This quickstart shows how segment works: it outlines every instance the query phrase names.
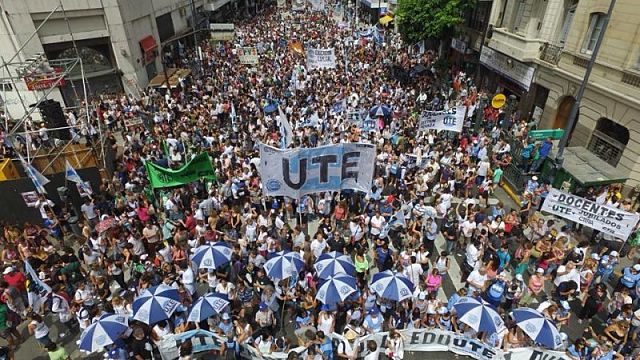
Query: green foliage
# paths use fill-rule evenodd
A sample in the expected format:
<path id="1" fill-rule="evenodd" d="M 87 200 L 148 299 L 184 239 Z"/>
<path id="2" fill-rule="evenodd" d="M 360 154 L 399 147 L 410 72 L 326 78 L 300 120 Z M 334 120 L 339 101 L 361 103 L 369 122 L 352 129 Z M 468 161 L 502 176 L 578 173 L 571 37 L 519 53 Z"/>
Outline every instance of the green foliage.
<path id="1" fill-rule="evenodd" d="M 399 30 L 406 42 L 413 43 L 426 39 L 439 39 L 445 36 L 453 34 L 456 26 L 464 22 L 465 18 L 465 13 L 473 9 L 476 0 L 399 0 L 396 10 L 396 21 L 398 22 Z"/>

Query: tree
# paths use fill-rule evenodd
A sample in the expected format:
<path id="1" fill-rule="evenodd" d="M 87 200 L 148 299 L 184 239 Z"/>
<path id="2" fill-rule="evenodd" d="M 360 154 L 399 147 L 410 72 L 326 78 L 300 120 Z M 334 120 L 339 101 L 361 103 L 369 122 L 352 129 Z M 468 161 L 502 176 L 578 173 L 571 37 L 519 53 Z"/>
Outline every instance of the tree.
<path id="1" fill-rule="evenodd" d="M 441 40 L 445 37 L 449 37 L 454 33 L 456 26 L 464 22 L 465 18 L 465 13 L 473 9 L 476 0 L 399 0 L 396 12 L 396 20 L 398 24 L 400 32 L 403 38 L 407 43 L 412 44 L 426 39 Z"/>

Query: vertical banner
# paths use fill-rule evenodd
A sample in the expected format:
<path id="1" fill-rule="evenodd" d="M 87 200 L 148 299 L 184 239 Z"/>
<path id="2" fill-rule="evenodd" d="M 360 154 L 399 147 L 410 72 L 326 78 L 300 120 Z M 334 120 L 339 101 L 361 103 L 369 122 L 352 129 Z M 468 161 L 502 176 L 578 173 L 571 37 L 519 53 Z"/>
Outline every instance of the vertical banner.
<path id="1" fill-rule="evenodd" d="M 336 58 L 334 48 L 329 48 L 325 49 L 307 49 L 307 66 L 310 70 L 317 69 L 323 69 L 327 68 L 332 69 L 336 67 Z"/>
<path id="2" fill-rule="evenodd" d="M 241 64 L 248 65 L 253 65 L 258 64 L 259 60 L 258 53 L 256 47 L 242 47 L 237 49 L 239 60 Z"/>
<path id="3" fill-rule="evenodd" d="M 347 143 L 313 148 L 302 148 L 291 150 L 281 150 L 262 144 L 260 148 L 260 174 L 263 180 L 265 195 L 270 196 L 286 196 L 297 199 L 306 194 L 349 189 L 365 192 L 369 192 L 373 180 L 374 166 L 376 154 L 374 145 L 369 144 Z"/>
<path id="4" fill-rule="evenodd" d="M 454 108 L 449 111 L 423 111 L 419 117 L 419 130 L 423 131 L 428 130 L 445 130 L 457 132 L 461 132 L 463 127 L 466 108 L 462 106 Z"/>
<path id="5" fill-rule="evenodd" d="M 639 213 L 631 213 L 612 207 L 598 204 L 593 201 L 571 194 L 563 192 L 557 189 L 551 188 L 542 206 L 541 210 L 597 230 L 605 234 L 622 240 L 626 240 L 634 229 L 640 218 Z"/>

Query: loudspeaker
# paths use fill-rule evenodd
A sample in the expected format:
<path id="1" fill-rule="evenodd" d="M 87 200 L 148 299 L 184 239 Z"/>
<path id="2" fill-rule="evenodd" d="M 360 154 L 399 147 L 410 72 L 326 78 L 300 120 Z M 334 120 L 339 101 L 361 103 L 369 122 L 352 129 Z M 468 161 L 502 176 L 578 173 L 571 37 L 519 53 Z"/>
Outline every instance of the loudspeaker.
<path id="1" fill-rule="evenodd" d="M 38 105 L 38 107 L 43 118 L 46 123 L 47 129 L 56 128 L 69 126 L 66 122 L 63 110 L 59 102 L 50 99 L 42 102 Z M 69 129 L 62 129 L 60 130 L 55 130 L 50 132 L 52 138 L 56 138 L 62 140 L 71 140 L 71 135 Z"/>

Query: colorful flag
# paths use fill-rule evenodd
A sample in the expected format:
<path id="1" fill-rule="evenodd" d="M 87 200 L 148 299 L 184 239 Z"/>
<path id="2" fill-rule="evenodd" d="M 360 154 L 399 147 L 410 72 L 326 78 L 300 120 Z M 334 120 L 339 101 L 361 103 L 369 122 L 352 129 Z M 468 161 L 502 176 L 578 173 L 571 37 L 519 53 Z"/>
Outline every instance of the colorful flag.
<path id="1" fill-rule="evenodd" d="M 66 180 L 76 183 L 83 192 L 89 195 L 93 194 L 92 193 L 92 189 L 88 186 L 87 187 L 87 183 L 83 181 L 77 172 L 71 165 L 67 159 L 66 161 L 66 165 L 65 176 Z"/>
<path id="2" fill-rule="evenodd" d="M 25 268 L 25 274 L 28 280 L 28 285 L 27 289 L 28 295 L 28 300 L 29 306 L 37 312 L 47 299 L 49 295 L 52 291 L 52 288 L 40 279 L 35 271 L 27 260 L 24 264 Z"/>

